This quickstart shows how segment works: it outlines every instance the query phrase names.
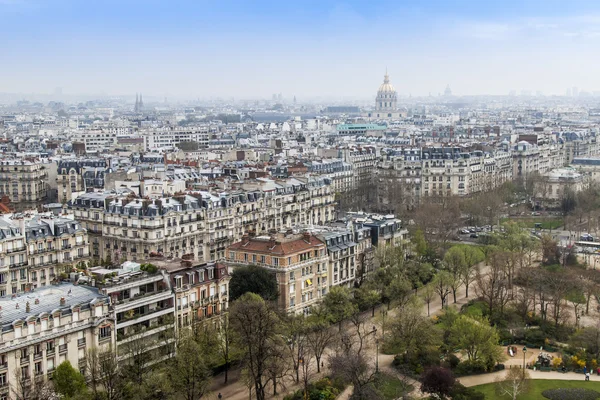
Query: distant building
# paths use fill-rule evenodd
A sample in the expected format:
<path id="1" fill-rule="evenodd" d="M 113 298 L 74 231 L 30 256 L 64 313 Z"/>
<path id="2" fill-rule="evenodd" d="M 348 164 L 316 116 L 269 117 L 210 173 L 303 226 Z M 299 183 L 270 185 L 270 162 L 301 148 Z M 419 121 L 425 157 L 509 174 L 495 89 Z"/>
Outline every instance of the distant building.
<path id="1" fill-rule="evenodd" d="M 393 85 L 390 82 L 387 72 L 384 76 L 384 81 L 380 86 L 377 92 L 374 111 L 367 114 L 367 117 L 378 119 L 395 119 L 403 117 L 404 113 L 398 111 L 397 106 L 397 93 Z"/>

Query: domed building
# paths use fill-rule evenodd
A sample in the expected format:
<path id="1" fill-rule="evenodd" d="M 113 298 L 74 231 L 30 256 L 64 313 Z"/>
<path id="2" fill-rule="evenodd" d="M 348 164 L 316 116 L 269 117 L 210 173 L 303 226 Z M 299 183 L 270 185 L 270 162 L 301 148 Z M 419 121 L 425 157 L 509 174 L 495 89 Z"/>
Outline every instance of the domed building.
<path id="1" fill-rule="evenodd" d="M 369 112 L 367 116 L 376 119 L 384 119 L 401 118 L 405 114 L 397 109 L 397 93 L 394 87 L 390 82 L 389 76 L 386 69 L 383 82 L 379 87 L 376 98 L 374 112 Z"/>
<path id="2" fill-rule="evenodd" d="M 384 76 L 384 82 L 380 86 L 377 93 L 376 99 L 376 103 L 375 107 L 377 111 L 392 111 L 396 110 L 397 97 L 397 93 L 394 87 L 389 80 L 389 76 L 386 69 L 386 73 Z"/>

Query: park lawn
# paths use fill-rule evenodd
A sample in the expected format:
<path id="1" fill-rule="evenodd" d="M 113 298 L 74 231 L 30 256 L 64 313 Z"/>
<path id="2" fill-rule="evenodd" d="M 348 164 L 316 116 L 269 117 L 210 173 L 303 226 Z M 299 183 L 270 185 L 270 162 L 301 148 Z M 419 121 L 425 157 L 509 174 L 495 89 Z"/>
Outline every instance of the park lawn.
<path id="1" fill-rule="evenodd" d="M 594 390 L 600 392 L 600 381 L 593 381 L 585 382 L 582 374 L 581 380 L 532 380 L 529 392 L 518 396 L 518 400 L 530 400 L 545 399 L 541 393 L 546 389 L 569 388 L 584 388 Z M 505 398 L 497 396 L 495 392 L 495 383 L 491 383 L 487 384 L 475 386 L 472 388 L 484 394 L 486 400 L 499 400 Z"/>
<path id="2" fill-rule="evenodd" d="M 554 230 L 562 226 L 563 226 L 563 220 L 559 218 L 528 217 L 522 218 L 515 217 L 513 218 L 505 218 L 501 219 L 501 224 L 509 221 L 514 222 L 520 224 L 529 229 L 534 229 L 536 223 L 540 223 L 542 229 L 550 229 Z"/>
<path id="3" fill-rule="evenodd" d="M 375 386 L 381 393 L 386 400 L 392 400 L 396 399 L 401 398 L 403 394 L 407 393 L 412 392 L 413 389 L 411 385 L 406 384 L 401 380 L 391 375 L 383 373 L 379 373 Z"/>

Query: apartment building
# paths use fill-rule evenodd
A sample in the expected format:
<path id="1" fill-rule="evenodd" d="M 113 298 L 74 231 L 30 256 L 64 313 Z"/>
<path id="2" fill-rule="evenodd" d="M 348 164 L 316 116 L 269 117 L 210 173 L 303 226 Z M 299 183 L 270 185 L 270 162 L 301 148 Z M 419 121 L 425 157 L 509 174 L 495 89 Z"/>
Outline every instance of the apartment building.
<path id="1" fill-rule="evenodd" d="M 95 153 L 99 154 L 113 149 L 117 143 L 117 133 L 114 129 L 102 128 L 97 129 L 93 129 L 82 131 L 76 131 L 71 136 L 72 141 L 82 143 L 84 144 L 86 153 Z"/>
<path id="2" fill-rule="evenodd" d="M 0 195 L 8 195 L 11 201 L 18 210 L 30 209 L 47 200 L 49 187 L 48 182 L 49 177 L 48 170 L 50 164 L 46 163 L 39 159 L 22 159 L 6 160 L 0 161 Z"/>
<path id="3" fill-rule="evenodd" d="M 151 260 L 154 264 L 165 270 L 168 274 L 171 286 L 175 294 L 175 319 L 179 329 L 190 326 L 198 322 L 205 321 L 220 315 L 228 309 L 228 298 L 230 277 L 226 265 L 217 263 L 205 263 L 199 264 L 190 259 L 185 258 L 179 262 L 166 262 Z"/>
<path id="4" fill-rule="evenodd" d="M 94 279 L 93 284 L 100 289 L 100 293 L 111 298 L 111 316 L 114 320 L 116 335 L 115 347 L 119 362 L 125 364 L 141 360 L 148 366 L 165 360 L 173 355 L 175 350 L 174 344 L 176 337 L 174 319 L 175 310 L 170 282 L 167 274 L 157 268 L 142 270 L 142 265 L 131 262 L 126 262 L 118 269 L 93 268 L 90 272 Z"/>
<path id="5" fill-rule="evenodd" d="M 105 159 L 93 159 L 71 160 L 60 160 L 57 165 L 57 175 L 58 197 L 58 201 L 65 204 L 71 200 L 76 195 L 85 191 L 87 186 L 84 177 L 84 171 L 88 168 L 105 170 L 107 163 Z M 91 185 L 90 187 L 95 187 L 95 185 Z"/>
<path id="6" fill-rule="evenodd" d="M 80 222 L 69 218 L 56 217 L 51 214 L 41 214 L 30 216 L 13 216 L 13 222 L 24 222 L 28 276 L 26 288 L 34 289 L 49 285 L 54 281 L 57 274 L 65 271 L 70 267 L 89 261 L 89 245 L 87 232 Z"/>
<path id="7" fill-rule="evenodd" d="M 154 199 L 141 199 L 131 195 L 111 193 L 87 193 L 78 197 L 70 206 L 75 216 L 89 231 L 92 257 L 100 259 L 123 260 L 141 260 L 153 253 L 173 257 L 180 257 L 191 253 L 198 262 L 214 262 L 225 258 L 226 247 L 239 240 L 245 232 L 266 233 L 271 230 L 287 229 L 299 224 L 322 224 L 335 220 L 335 194 L 322 178 L 290 178 L 286 180 L 257 179 L 240 184 L 241 188 L 226 192 L 200 191 L 192 194 Z"/>
<path id="8" fill-rule="evenodd" d="M 334 231 L 323 233 L 317 236 L 320 240 L 326 244 L 329 258 L 328 263 L 328 286 L 344 286 L 349 288 L 353 287 L 357 274 L 357 244 L 354 240 L 352 232 L 348 231 Z M 319 277 L 317 277 L 317 284 L 319 284 Z"/>
<path id="9" fill-rule="evenodd" d="M 356 187 L 370 181 L 373 177 L 377 164 L 378 158 L 375 147 L 363 147 L 365 148 L 348 149 L 342 150 L 343 160 L 351 165 L 355 177 L 354 186 Z"/>
<path id="10" fill-rule="evenodd" d="M 0 297 L 0 307 L 2 315 L 2 327 L 0 345 L 0 399 L 12 399 L 16 395 L 27 398 L 31 386 L 46 381 L 57 366 L 67 360 L 84 374 L 86 350 L 93 347 L 101 350 L 111 347 L 114 339 L 114 328 L 109 309 L 109 299 L 94 288 L 69 284 L 62 284 L 56 286 L 40 288 L 23 296 L 17 295 Z"/>
<path id="11" fill-rule="evenodd" d="M 281 308 L 291 313 L 309 313 L 311 306 L 321 299 L 328 291 L 329 284 L 328 277 L 329 273 L 328 266 L 329 257 L 327 253 L 327 247 L 324 242 L 308 232 L 301 234 L 274 234 L 270 236 L 263 236 L 251 237 L 245 234 L 240 241 L 229 246 L 227 260 L 229 266 L 234 269 L 240 265 L 258 265 L 274 273 L 279 287 L 279 304 Z"/>
<path id="12" fill-rule="evenodd" d="M 185 142 L 197 142 L 200 149 L 207 149 L 209 145 L 210 134 L 215 131 L 209 125 L 201 126 L 186 127 L 172 126 L 140 130 L 139 134 L 144 138 L 146 145 L 146 150 L 151 151 L 159 149 L 175 149 L 178 144 Z"/>
<path id="13" fill-rule="evenodd" d="M 459 148 L 444 147 L 442 148 L 431 148 L 422 150 L 422 167 L 421 171 L 422 181 L 422 196 L 463 196 L 491 190 L 512 178 L 510 157 L 504 151 L 491 154 L 480 151 L 464 152 Z"/>

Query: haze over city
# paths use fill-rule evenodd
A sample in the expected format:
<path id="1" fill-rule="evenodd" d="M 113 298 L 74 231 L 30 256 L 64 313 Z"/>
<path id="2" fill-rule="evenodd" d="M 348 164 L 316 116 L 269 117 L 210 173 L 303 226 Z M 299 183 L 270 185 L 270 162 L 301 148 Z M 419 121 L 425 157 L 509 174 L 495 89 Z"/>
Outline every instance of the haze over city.
<path id="1" fill-rule="evenodd" d="M 438 95 L 449 84 L 456 95 L 507 94 L 511 91 L 564 95 L 567 89 L 575 86 L 591 93 L 600 89 L 598 38 L 600 34 L 600 3 L 593 1 L 508 0 L 494 3 L 478 1 L 328 1 L 181 1 L 177 2 L 149 1 L 0 0 L 0 36 L 3 40 L 3 60 L 0 64 L 0 93 L 53 93 L 58 87 L 66 94 L 128 95 L 140 91 L 150 96 L 177 98 L 233 97 L 238 98 L 268 98 L 273 92 L 305 99 L 316 97 L 370 99 L 387 69 L 400 97 Z"/>

